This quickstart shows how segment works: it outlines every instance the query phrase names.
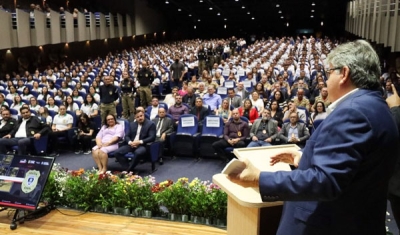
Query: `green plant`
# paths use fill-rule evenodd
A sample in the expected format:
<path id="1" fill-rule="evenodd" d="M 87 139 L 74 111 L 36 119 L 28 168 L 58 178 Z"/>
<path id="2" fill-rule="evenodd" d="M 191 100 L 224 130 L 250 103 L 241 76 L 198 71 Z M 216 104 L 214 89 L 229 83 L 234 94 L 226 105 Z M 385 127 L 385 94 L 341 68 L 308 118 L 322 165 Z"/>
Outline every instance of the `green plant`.
<path id="1" fill-rule="evenodd" d="M 189 199 L 190 201 L 189 192 L 189 188 L 188 179 L 186 178 L 179 178 L 178 181 L 171 185 L 170 185 L 159 192 L 157 198 L 161 204 L 168 208 L 169 213 L 184 214 L 188 214 L 189 212 Z"/>

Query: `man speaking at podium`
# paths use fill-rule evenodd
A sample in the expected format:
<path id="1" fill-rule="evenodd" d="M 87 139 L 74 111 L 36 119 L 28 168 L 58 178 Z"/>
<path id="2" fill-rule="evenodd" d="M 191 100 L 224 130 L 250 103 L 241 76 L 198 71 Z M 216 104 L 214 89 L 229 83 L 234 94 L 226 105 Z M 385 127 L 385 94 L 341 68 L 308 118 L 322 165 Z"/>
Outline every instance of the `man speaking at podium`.
<path id="1" fill-rule="evenodd" d="M 249 162 L 245 162 L 247 167 L 239 176 L 241 180 L 259 182 L 260 193 L 263 201 L 285 201 L 283 212 L 277 234 L 282 235 L 314 234 L 319 235 L 346 235 L 363 234 L 380 235 L 386 234 L 385 226 L 388 180 L 392 174 L 399 151 L 397 128 L 386 103 L 379 91 L 379 79 L 380 73 L 379 58 L 369 43 L 362 40 L 352 42 L 340 45 L 329 54 L 326 60 L 326 67 L 325 71 L 328 78 L 327 83 L 329 98 L 333 103 L 328 108 L 329 115 L 320 125 L 307 142 L 302 154 L 285 152 L 271 158 L 271 164 L 281 161 L 298 164 L 298 169 L 291 171 L 261 172 Z"/>

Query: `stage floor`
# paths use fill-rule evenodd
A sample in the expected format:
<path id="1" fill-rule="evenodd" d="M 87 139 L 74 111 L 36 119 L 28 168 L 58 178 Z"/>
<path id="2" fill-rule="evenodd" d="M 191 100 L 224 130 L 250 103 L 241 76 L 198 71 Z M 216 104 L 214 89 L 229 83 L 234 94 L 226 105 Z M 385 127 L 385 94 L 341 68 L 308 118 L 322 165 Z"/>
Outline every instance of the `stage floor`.
<path id="1" fill-rule="evenodd" d="M 186 223 L 172 222 L 164 220 L 147 219 L 89 212 L 83 214 L 79 211 L 64 209 L 60 209 L 60 211 L 54 210 L 43 217 L 32 221 L 27 221 L 23 224 L 19 225 L 16 230 L 10 230 L 10 225 L 12 217 L 8 210 L 0 213 L 0 234 L 29 234 L 33 235 L 38 234 L 50 234 L 64 235 L 78 234 L 82 235 L 87 234 L 97 234 L 142 235 L 195 235 L 227 235 L 226 230 L 203 225 L 198 225 L 190 223 Z"/>

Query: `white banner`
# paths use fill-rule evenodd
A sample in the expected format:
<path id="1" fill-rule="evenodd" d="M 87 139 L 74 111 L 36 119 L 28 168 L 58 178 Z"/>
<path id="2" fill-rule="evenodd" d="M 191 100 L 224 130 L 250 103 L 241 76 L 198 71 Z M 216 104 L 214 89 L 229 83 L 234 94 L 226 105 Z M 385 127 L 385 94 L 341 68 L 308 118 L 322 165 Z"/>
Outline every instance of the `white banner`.
<path id="1" fill-rule="evenodd" d="M 181 120 L 181 126 L 184 127 L 193 127 L 195 125 L 195 121 L 194 117 L 182 117 Z"/>
<path id="2" fill-rule="evenodd" d="M 216 128 L 220 127 L 220 117 L 206 117 L 206 126 L 209 127 L 218 127 Z"/>

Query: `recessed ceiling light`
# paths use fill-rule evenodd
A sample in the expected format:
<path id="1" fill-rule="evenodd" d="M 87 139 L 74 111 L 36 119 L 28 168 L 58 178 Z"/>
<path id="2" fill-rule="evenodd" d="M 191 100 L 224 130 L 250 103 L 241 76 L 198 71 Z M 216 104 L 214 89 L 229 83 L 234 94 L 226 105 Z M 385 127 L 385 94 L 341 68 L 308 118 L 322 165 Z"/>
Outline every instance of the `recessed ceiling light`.
<path id="1" fill-rule="evenodd" d="M 242 6 L 242 9 L 245 9 L 245 6 Z"/>
<path id="2" fill-rule="evenodd" d="M 247 14 L 250 14 L 250 12 L 247 12 Z"/>
<path id="3" fill-rule="evenodd" d="M 281 12 L 283 11 L 278 11 L 279 14 L 283 13 Z"/>
<path id="4" fill-rule="evenodd" d="M 289 23 L 287 23 L 286 26 L 289 27 Z"/>
<path id="5" fill-rule="evenodd" d="M 250 19 L 254 20 L 256 18 L 253 17 Z"/>
<path id="6" fill-rule="evenodd" d="M 312 9 L 311 12 L 314 12 L 314 9 Z"/>
<path id="7" fill-rule="evenodd" d="M 190 14 L 187 16 L 191 17 L 193 15 Z"/>
<path id="8" fill-rule="evenodd" d="M 165 1 L 165 4 L 169 4 L 169 1 L 167 1 L 169 0 Z"/>
<path id="9" fill-rule="evenodd" d="M 178 9 L 178 11 L 181 11 L 181 9 Z"/>
<path id="10" fill-rule="evenodd" d="M 194 29 L 196 29 L 196 25 L 194 25 Z"/>
<path id="11" fill-rule="evenodd" d="M 235 0 L 237 2 L 240 0 Z"/>
<path id="12" fill-rule="evenodd" d="M 279 3 L 278 5 L 277 3 L 276 7 L 280 7 Z"/>
<path id="13" fill-rule="evenodd" d="M 217 15 L 220 16 L 220 13 L 218 11 Z"/>
<path id="14" fill-rule="evenodd" d="M 209 10 L 213 10 L 212 6 L 211 8 L 210 6 Z"/>
<path id="15" fill-rule="evenodd" d="M 200 3 L 204 2 L 202 1 L 204 0 L 199 0 Z"/>
<path id="16" fill-rule="evenodd" d="M 224 28 L 227 28 L 227 25 L 225 23 Z"/>
<path id="17" fill-rule="evenodd" d="M 198 19 L 198 23 L 199 22 L 202 20 Z"/>
<path id="18" fill-rule="evenodd" d="M 321 26 L 325 25 L 324 24 L 322 20 L 321 22 Z"/>
<path id="19" fill-rule="evenodd" d="M 312 15 L 309 17 L 314 18 L 314 16 Z"/>
<path id="20" fill-rule="evenodd" d="M 315 6 L 315 3 L 314 2 L 310 5 Z"/>
<path id="21" fill-rule="evenodd" d="M 285 16 L 281 16 L 282 20 L 284 17 Z"/>
<path id="22" fill-rule="evenodd" d="M 227 18 L 224 18 L 224 21 L 227 21 Z"/>

